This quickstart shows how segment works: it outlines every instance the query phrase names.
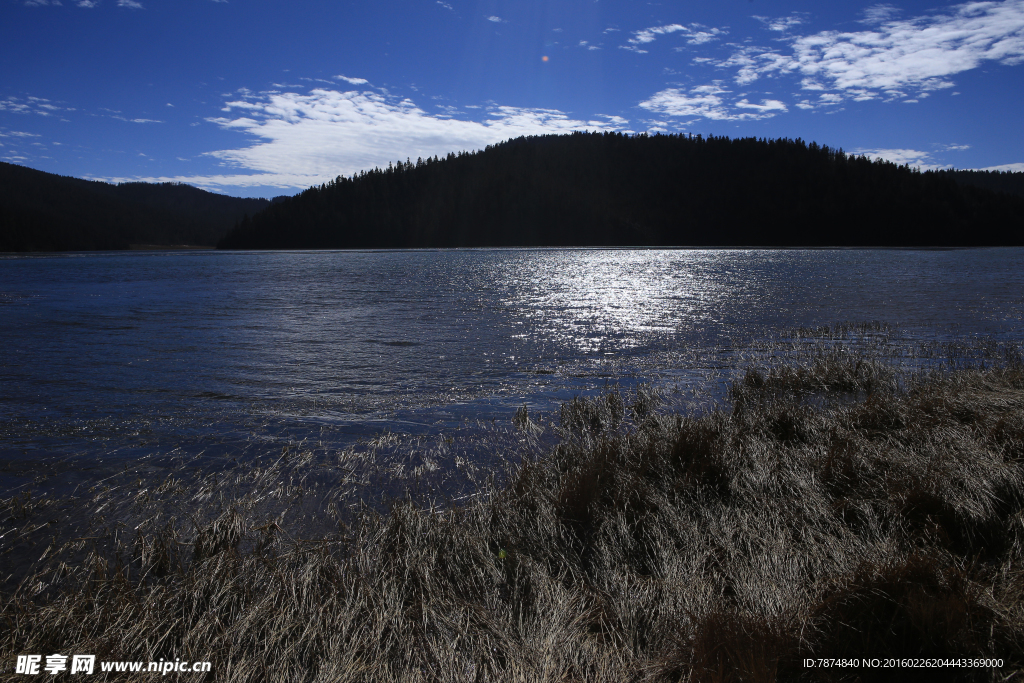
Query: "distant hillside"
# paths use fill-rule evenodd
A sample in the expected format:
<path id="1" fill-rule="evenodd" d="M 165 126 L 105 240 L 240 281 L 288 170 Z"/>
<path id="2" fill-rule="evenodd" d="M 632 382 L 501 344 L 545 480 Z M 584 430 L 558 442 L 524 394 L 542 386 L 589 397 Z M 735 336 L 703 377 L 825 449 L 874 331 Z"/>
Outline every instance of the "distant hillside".
<path id="1" fill-rule="evenodd" d="M 1024 197 L 1024 172 L 959 170 L 949 170 L 941 172 L 951 176 L 959 183 L 963 185 L 969 185 L 983 188 L 998 192 L 1004 192 Z"/>
<path id="2" fill-rule="evenodd" d="M 222 248 L 387 248 L 402 247 L 700 245 L 991 245 L 1024 243 L 1024 199 L 957 182 L 954 172 L 923 173 L 883 161 L 872 161 L 802 140 L 576 133 L 570 135 L 521 138 L 488 147 L 485 151 L 409 161 L 311 188 L 244 221 L 217 245 Z"/>
<path id="3" fill-rule="evenodd" d="M 256 213 L 270 205 L 266 199 L 247 199 L 223 196 L 186 185 L 170 183 L 159 184 L 129 183 L 117 185 L 56 175 L 12 164 L 0 163 L 0 251 L 28 251 L 126 249 L 131 244 L 173 245 L 182 244 L 214 246 L 244 215 Z"/>

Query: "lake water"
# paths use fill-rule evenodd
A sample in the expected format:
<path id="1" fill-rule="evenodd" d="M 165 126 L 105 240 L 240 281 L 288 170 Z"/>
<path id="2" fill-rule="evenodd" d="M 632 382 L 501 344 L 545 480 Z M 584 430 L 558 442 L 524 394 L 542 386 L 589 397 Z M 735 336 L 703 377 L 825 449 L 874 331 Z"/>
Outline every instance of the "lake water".
<path id="1" fill-rule="evenodd" d="M 0 494 L 22 484 L 36 462 L 50 457 L 109 463 L 149 457 L 173 450 L 226 456 L 245 445 L 281 449 L 280 443 L 307 439 L 324 448 L 339 447 L 384 431 L 438 435 L 478 421 L 507 420 L 521 404 L 543 413 L 574 395 L 600 390 L 608 381 L 687 384 L 717 364 L 730 365 L 743 345 L 793 327 L 812 327 L 844 321 L 879 321 L 896 324 L 909 339 L 980 334 L 1017 342 L 1024 339 L 1024 249 L 918 250 L 572 250 L 558 249 L 360 252 L 114 252 L 0 256 L 0 445 Z"/>

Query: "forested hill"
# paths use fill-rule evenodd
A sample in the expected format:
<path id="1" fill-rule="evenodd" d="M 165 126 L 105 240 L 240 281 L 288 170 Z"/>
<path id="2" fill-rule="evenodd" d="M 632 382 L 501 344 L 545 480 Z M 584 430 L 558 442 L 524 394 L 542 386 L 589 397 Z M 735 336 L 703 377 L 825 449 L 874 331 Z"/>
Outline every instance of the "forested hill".
<path id="1" fill-rule="evenodd" d="M 960 184 L 976 186 L 999 192 L 1005 192 L 1024 197 L 1024 172 L 995 171 L 957 170 L 943 171 L 952 177 Z"/>
<path id="2" fill-rule="evenodd" d="M 129 183 L 117 185 L 51 174 L 21 166 L 0 162 L 0 251 L 29 251 L 127 249 L 132 244 L 175 245 L 214 245 L 247 214 L 253 214 L 271 205 L 268 200 L 227 197 L 182 184 Z"/>
<path id="3" fill-rule="evenodd" d="M 568 135 L 521 138 L 488 147 L 485 151 L 410 161 L 330 182 L 283 201 L 240 223 L 218 246 L 222 248 L 379 248 L 506 246 L 724 245 L 995 245 L 1024 243 L 1024 198 L 958 183 L 950 172 L 920 172 L 884 161 L 871 161 L 802 140 L 578 133 Z"/>

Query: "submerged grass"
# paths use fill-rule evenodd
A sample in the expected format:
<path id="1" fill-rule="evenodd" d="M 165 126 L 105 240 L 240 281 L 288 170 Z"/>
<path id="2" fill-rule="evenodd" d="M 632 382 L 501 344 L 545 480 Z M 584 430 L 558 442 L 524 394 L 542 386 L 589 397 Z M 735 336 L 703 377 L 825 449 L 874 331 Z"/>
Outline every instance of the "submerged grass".
<path id="1" fill-rule="evenodd" d="M 854 668 L 806 669 L 803 658 L 1002 658 L 1003 668 L 891 670 L 892 678 L 927 673 L 928 680 L 1018 680 L 1024 663 L 1024 365 L 1014 347 L 993 347 L 979 356 L 950 358 L 926 371 L 908 372 L 878 358 L 825 346 L 798 361 L 753 367 L 731 384 L 726 403 L 702 412 L 667 411 L 653 389 L 575 399 L 561 407 L 554 446 L 539 452 L 536 437 L 546 429 L 524 407 L 513 418 L 519 445 L 511 445 L 505 477 L 476 480 L 474 495 L 439 505 L 424 497 L 394 501 L 387 512 L 349 505 L 344 486 L 374 486 L 351 453 L 334 461 L 330 488 L 316 487 L 301 451 L 268 464 L 187 480 L 170 478 L 122 503 L 113 517 L 62 535 L 50 521 L 63 503 L 21 495 L 2 501 L 5 536 L 46 550 L 9 585 L 0 614 L 4 673 L 13 676 L 13 654 L 92 653 L 100 660 L 210 660 L 209 681 L 699 681 L 878 680 L 883 672 Z"/>

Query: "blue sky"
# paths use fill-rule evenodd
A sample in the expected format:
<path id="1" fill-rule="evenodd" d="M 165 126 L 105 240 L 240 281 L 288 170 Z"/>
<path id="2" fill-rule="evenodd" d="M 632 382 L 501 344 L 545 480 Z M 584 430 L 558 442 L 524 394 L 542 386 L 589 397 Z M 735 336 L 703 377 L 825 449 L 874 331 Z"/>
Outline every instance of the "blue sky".
<path id="1" fill-rule="evenodd" d="M 666 131 L 735 136 L 795 137 L 916 166 L 1024 170 L 1024 0 L 981 2 L 826 3 L 803 1 L 626 2 L 615 0 L 406 0 L 385 3 L 282 0 L 1 0 L 0 159 L 64 175 L 110 180 L 180 181 L 239 197 L 290 194 L 328 179 L 402 159 L 476 149 L 511 137 L 576 130 Z"/>

